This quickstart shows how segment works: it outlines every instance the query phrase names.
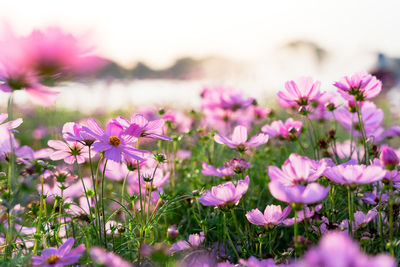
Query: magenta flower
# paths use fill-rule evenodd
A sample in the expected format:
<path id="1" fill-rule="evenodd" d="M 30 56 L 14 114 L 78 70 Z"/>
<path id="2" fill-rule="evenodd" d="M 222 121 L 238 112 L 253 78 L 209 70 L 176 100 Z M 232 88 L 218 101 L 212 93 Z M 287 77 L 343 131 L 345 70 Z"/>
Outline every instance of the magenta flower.
<path id="1" fill-rule="evenodd" d="M 202 100 L 202 109 L 209 109 L 211 110 L 220 108 L 226 110 L 236 111 L 240 109 L 244 109 L 250 106 L 254 101 L 254 99 L 244 96 L 242 92 L 235 90 L 231 88 L 217 87 L 213 89 L 204 88 L 201 94 Z"/>
<path id="2" fill-rule="evenodd" d="M 229 167 L 225 167 L 215 168 L 215 167 L 204 162 L 202 164 L 202 173 L 204 176 L 208 176 L 227 177 L 232 176 L 236 173 Z"/>
<path id="3" fill-rule="evenodd" d="M 293 107 L 308 106 L 312 101 L 316 101 L 322 94 L 320 92 L 320 85 L 321 85 L 319 81 L 314 82 L 311 77 L 300 77 L 297 83 L 293 81 L 289 81 L 285 83 L 286 92 L 282 91 L 278 91 L 278 97 L 285 103 L 289 106 Z"/>
<path id="4" fill-rule="evenodd" d="M 85 158 L 88 158 L 89 156 L 88 152 L 88 148 L 78 142 L 66 142 L 55 140 L 49 140 L 48 145 L 52 148 L 56 150 L 50 155 L 50 159 L 53 160 L 59 160 L 63 159 L 67 164 L 73 164 L 76 160 L 78 164 L 81 164 L 85 162 Z"/>
<path id="5" fill-rule="evenodd" d="M 205 206 L 213 206 L 222 207 L 233 204 L 237 204 L 243 195 L 247 192 L 250 180 L 248 176 L 243 180 L 239 180 L 236 187 L 232 182 L 229 182 L 212 187 L 211 191 L 207 190 L 202 196 L 203 197 L 198 198 L 198 201 Z"/>
<path id="6" fill-rule="evenodd" d="M 375 218 L 377 214 L 379 213 L 374 210 L 371 210 L 366 214 L 361 211 L 358 211 L 354 213 L 354 220 L 352 230 L 353 228 L 353 232 L 358 229 L 365 226 L 366 225 Z M 340 225 L 342 229 L 348 229 L 348 220 L 344 220 Z"/>
<path id="7" fill-rule="evenodd" d="M 3 123 L 8 117 L 8 114 L 6 113 L 0 113 L 0 128 L 4 128 L 13 131 L 11 132 L 15 132 L 17 130 L 13 130 L 22 124 L 24 119 L 20 118 L 10 121 Z"/>
<path id="8" fill-rule="evenodd" d="M 31 55 L 28 49 L 28 45 L 25 39 L 13 37 L 12 33 L 0 42 L 0 49 L 3 51 L 7 51 L 7 53 L 2 53 L 0 57 L 0 83 L 0 90 L 7 92 L 11 92 L 17 90 L 25 90 L 30 96 L 35 103 L 45 106 L 50 106 L 54 104 L 58 92 L 52 91 L 41 85 L 36 72 L 32 69 L 27 60 Z"/>
<path id="9" fill-rule="evenodd" d="M 205 238 L 204 233 L 202 232 L 199 233 L 201 234 L 193 234 L 189 235 L 188 241 L 182 240 L 179 241 L 171 245 L 170 249 L 170 253 L 174 253 L 178 251 L 185 250 L 192 248 L 196 248 L 198 247 L 204 242 Z"/>
<path id="10" fill-rule="evenodd" d="M 92 73 L 105 65 L 106 61 L 96 56 L 90 54 L 92 48 L 88 47 L 84 47 L 81 41 L 72 35 L 64 32 L 59 28 L 53 27 L 47 29 L 44 31 L 35 30 L 25 39 L 26 45 L 24 53 L 26 54 L 25 62 L 40 78 L 43 82 L 52 82 L 84 74 L 88 74 Z"/>
<path id="11" fill-rule="evenodd" d="M 41 256 L 33 256 L 31 260 L 32 266 L 51 267 L 61 267 L 77 263 L 79 259 L 82 255 L 85 250 L 85 246 L 82 244 L 75 248 L 76 249 L 71 250 L 74 244 L 74 238 L 71 237 L 63 243 L 63 245 L 58 248 L 47 248 L 42 251 Z"/>
<path id="12" fill-rule="evenodd" d="M 132 116 L 130 122 L 122 117 L 118 117 L 115 121 L 119 123 L 122 127 L 126 128 L 126 133 L 130 134 L 137 138 L 144 137 L 148 138 L 165 140 L 172 141 L 172 139 L 166 135 L 162 135 L 163 130 L 165 122 L 163 119 L 149 121 L 141 114 L 137 114 Z"/>
<path id="13" fill-rule="evenodd" d="M 119 255 L 115 254 L 104 249 L 99 247 L 92 247 L 90 250 L 90 254 L 92 259 L 97 263 L 104 266 L 111 267 L 129 267 L 133 266 L 132 264 L 128 262 L 123 260 Z"/>
<path id="14" fill-rule="evenodd" d="M 356 185 L 372 183 L 381 180 L 385 175 L 385 171 L 382 167 L 378 166 L 352 165 L 338 165 L 338 166 L 327 168 L 324 173 L 327 178 L 332 181 L 339 184 L 344 185 Z"/>
<path id="15" fill-rule="evenodd" d="M 112 160 L 116 162 L 120 162 L 122 158 L 121 154 L 132 158 L 138 160 L 144 160 L 143 153 L 149 153 L 143 150 L 139 150 L 131 146 L 132 136 L 126 134 L 121 125 L 115 122 L 109 122 L 106 127 L 106 131 L 103 130 L 96 121 L 93 120 L 91 128 L 82 125 L 82 129 L 90 135 L 98 140 L 93 145 L 94 149 L 99 152 L 104 152 L 104 157 L 107 159 Z"/>
<path id="16" fill-rule="evenodd" d="M 235 158 L 225 163 L 225 166 L 230 168 L 236 173 L 242 173 L 247 170 L 250 166 L 250 163 L 246 160 L 242 158 L 239 159 Z"/>
<path id="17" fill-rule="evenodd" d="M 367 137 L 373 136 L 375 141 L 379 141 L 384 130 L 381 126 L 384 116 L 383 110 L 377 108 L 375 104 L 367 101 L 362 103 L 361 109 L 361 113 L 363 125 L 366 132 Z M 337 109 L 334 113 L 337 120 L 340 123 L 350 132 L 352 129 L 352 124 L 355 136 L 361 136 L 359 121 L 357 113 L 353 113 L 344 108 L 341 109 Z"/>
<path id="18" fill-rule="evenodd" d="M 368 192 L 364 193 L 364 197 L 361 200 L 365 203 L 373 205 L 378 205 L 380 200 L 382 203 L 386 202 L 387 199 L 388 201 L 389 195 L 387 194 L 382 194 L 378 192 L 376 187 L 373 188 L 375 189 L 371 192 Z"/>
<path id="19" fill-rule="evenodd" d="M 286 186 L 292 186 L 297 184 L 301 184 L 313 182 L 322 176 L 324 171 L 326 168 L 326 163 L 323 161 L 320 163 L 312 160 L 304 156 L 300 156 L 293 153 L 289 157 L 284 163 L 281 170 L 275 166 L 268 166 L 268 174 L 272 182 L 273 181 L 278 181 Z"/>
<path id="20" fill-rule="evenodd" d="M 353 76 L 349 77 L 347 76 L 343 78 L 339 81 L 333 84 L 338 88 L 338 92 L 347 100 L 352 100 L 363 101 L 367 99 L 373 98 L 379 94 L 382 88 L 382 82 L 377 79 L 376 77 L 369 74 L 363 71 L 364 72 L 356 72 Z"/>
<path id="21" fill-rule="evenodd" d="M 82 127 L 83 125 L 80 123 L 70 122 L 66 122 L 68 123 L 65 123 L 62 130 L 63 138 L 64 140 L 69 141 L 76 141 L 88 146 L 92 145 L 96 140 L 96 138 L 84 131 Z M 89 118 L 84 125 L 90 129 L 94 132 L 99 135 L 101 135 L 104 133 L 97 123 L 93 118 Z"/>
<path id="22" fill-rule="evenodd" d="M 303 259 L 298 262 L 294 263 L 293 267 L 311 267 L 309 266 L 318 267 L 342 267 L 346 266 L 369 267 L 393 267 L 397 266 L 395 259 L 389 255 L 381 254 L 374 256 L 369 256 L 363 253 L 358 244 L 352 240 L 350 238 L 346 233 L 338 232 L 329 232 L 324 235 L 320 241 L 318 246 L 307 251 L 304 256 Z"/>
<path id="23" fill-rule="evenodd" d="M 394 170 L 397 166 L 399 163 L 399 159 L 396 153 L 393 148 L 392 148 L 385 146 L 381 151 L 380 157 L 379 158 L 381 162 L 381 163 L 386 169 L 390 170 Z"/>
<path id="24" fill-rule="evenodd" d="M 318 212 L 322 208 L 322 204 L 318 204 L 318 205 L 314 207 L 310 207 L 304 206 L 304 208 L 298 211 L 297 214 L 298 218 L 297 219 L 297 223 L 301 222 L 302 221 L 306 218 L 308 219 L 313 217 L 317 211 Z M 293 218 L 288 218 L 283 221 L 283 224 L 287 226 L 295 225 L 294 224 L 295 220 L 294 216 Z"/>
<path id="25" fill-rule="evenodd" d="M 271 195 L 277 199 L 287 203 L 310 204 L 318 202 L 324 199 L 330 190 L 330 186 L 326 188 L 317 183 L 311 183 L 306 186 L 299 185 L 291 186 L 286 186 L 278 180 L 273 180 L 268 184 Z"/>
<path id="26" fill-rule="evenodd" d="M 279 224 L 283 222 L 283 221 L 289 214 L 291 210 L 290 206 L 286 207 L 282 212 L 282 210 L 281 206 L 277 205 L 269 205 L 265 207 L 264 214 L 259 210 L 258 209 L 254 209 L 246 213 L 246 216 L 250 223 L 257 225 L 262 225 L 266 227 L 272 227 Z"/>
<path id="27" fill-rule="evenodd" d="M 247 130 L 245 126 L 240 125 L 235 127 L 232 135 L 230 139 L 228 137 L 221 134 L 217 133 L 214 137 L 215 142 L 226 145 L 230 148 L 238 150 L 239 152 L 243 152 L 247 150 L 249 148 L 256 147 L 264 144 L 268 142 L 268 135 L 261 133 L 254 136 L 248 141 L 246 140 L 248 139 Z"/>
<path id="28" fill-rule="evenodd" d="M 283 139 L 292 140 L 296 140 L 299 135 L 300 135 L 302 127 L 302 122 L 293 120 L 293 118 L 288 118 L 284 123 L 280 120 L 272 122 L 270 125 L 264 125 L 261 129 L 262 132 L 269 135 L 269 137 L 274 138 L 278 137 Z"/>

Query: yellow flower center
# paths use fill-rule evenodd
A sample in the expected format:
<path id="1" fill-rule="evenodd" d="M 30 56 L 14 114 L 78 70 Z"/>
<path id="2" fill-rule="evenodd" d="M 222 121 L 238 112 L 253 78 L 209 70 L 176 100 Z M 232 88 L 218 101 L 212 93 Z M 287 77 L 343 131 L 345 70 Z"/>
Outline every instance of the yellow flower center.
<path id="1" fill-rule="evenodd" d="M 48 257 L 46 261 L 46 262 L 50 264 L 54 264 L 58 261 L 59 257 L 58 255 L 53 255 L 49 257 Z"/>
<path id="2" fill-rule="evenodd" d="M 111 136 L 109 139 L 110 144 L 114 146 L 117 146 L 121 144 L 121 140 L 119 138 L 115 136 Z"/>

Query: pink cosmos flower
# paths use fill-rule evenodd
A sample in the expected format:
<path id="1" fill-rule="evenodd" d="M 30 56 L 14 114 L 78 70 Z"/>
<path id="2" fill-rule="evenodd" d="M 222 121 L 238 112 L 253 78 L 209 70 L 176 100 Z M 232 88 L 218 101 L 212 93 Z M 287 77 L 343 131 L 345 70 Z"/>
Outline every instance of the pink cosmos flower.
<path id="1" fill-rule="evenodd" d="M 326 168 L 325 162 L 323 161 L 320 163 L 310 159 L 304 156 L 300 156 L 293 153 L 289 157 L 284 163 L 281 170 L 275 166 L 268 166 L 268 175 L 272 181 L 278 181 L 286 186 L 292 186 L 298 184 L 314 182 L 323 175 L 323 173 Z"/>
<path id="2" fill-rule="evenodd" d="M 136 114 L 131 117 L 131 122 L 121 117 L 116 118 L 114 121 L 118 122 L 118 124 L 125 128 L 127 133 L 132 135 L 137 138 L 144 137 L 148 138 L 165 140 L 172 141 L 172 139 L 166 135 L 162 135 L 163 130 L 165 122 L 163 119 L 149 121 L 141 114 Z"/>
<path id="3" fill-rule="evenodd" d="M 364 196 L 361 200 L 365 203 L 373 205 L 375 205 L 379 204 L 380 199 L 382 203 L 386 202 L 388 200 L 389 196 L 388 194 L 382 194 L 382 196 L 381 197 L 381 193 L 377 192 L 377 188 L 375 186 L 374 189 L 372 192 L 366 192 L 365 191 Z"/>
<path id="4" fill-rule="evenodd" d="M 354 213 L 354 220 L 352 229 L 354 231 L 366 225 L 375 218 L 378 213 L 376 210 L 371 210 L 366 214 L 361 211 L 358 211 Z M 348 229 L 348 220 L 344 220 L 340 225 L 342 229 Z"/>
<path id="5" fill-rule="evenodd" d="M 202 164 L 202 173 L 204 176 L 208 176 L 227 177 L 232 176 L 236 173 L 229 167 L 225 167 L 215 168 L 215 167 L 204 162 Z"/>
<path id="6" fill-rule="evenodd" d="M 120 162 L 122 158 L 121 154 L 132 158 L 138 160 L 144 160 L 143 153 L 149 153 L 143 150 L 139 150 L 135 148 L 130 145 L 132 143 L 133 137 L 129 135 L 124 131 L 122 126 L 116 122 L 109 122 L 106 127 L 106 131 L 103 130 L 97 122 L 93 119 L 91 127 L 82 126 L 82 129 L 97 140 L 93 145 L 94 149 L 99 152 L 104 152 L 104 157 L 107 159 L 112 160 L 116 162 Z"/>
<path id="7" fill-rule="evenodd" d="M 278 180 L 273 180 L 268 184 L 271 195 L 277 199 L 287 203 L 310 204 L 318 202 L 324 199 L 328 193 L 331 187 L 326 188 L 317 183 L 310 183 L 305 186 L 299 185 L 291 186 L 287 186 L 282 183 Z"/>
<path id="8" fill-rule="evenodd" d="M 339 81 L 334 83 L 334 86 L 338 88 L 338 92 L 347 100 L 354 100 L 361 101 L 372 98 L 378 95 L 382 88 L 382 82 L 377 79 L 376 77 L 371 75 L 364 71 L 355 73 L 352 77 L 347 76 L 343 78 Z"/>
<path id="9" fill-rule="evenodd" d="M 47 248 L 42 251 L 41 256 L 33 256 L 31 260 L 32 266 L 51 267 L 61 267 L 77 263 L 79 259 L 82 255 L 85 250 L 85 246 L 82 244 L 75 248 L 76 249 L 71 250 L 74 244 L 75 239 L 71 237 L 63 243 L 63 245 L 58 248 Z"/>
<path id="10" fill-rule="evenodd" d="M 235 149 L 241 152 L 245 152 L 248 148 L 255 147 L 262 145 L 268 142 L 268 135 L 261 133 L 254 136 L 248 141 L 246 140 L 248 139 L 247 130 L 245 126 L 240 125 L 235 127 L 232 135 L 230 139 L 228 137 L 218 133 L 214 136 L 215 143 L 216 142 L 220 144 L 225 144 L 230 148 Z"/>
<path id="11" fill-rule="evenodd" d="M 263 107 L 256 105 L 251 105 L 248 109 L 248 113 L 249 111 L 255 121 L 260 121 L 264 119 L 270 114 L 271 114 L 272 110 L 271 108 L 267 107 Z"/>
<path id="12" fill-rule="evenodd" d="M 311 249 L 306 252 L 303 259 L 293 264 L 294 267 L 342 267 L 346 266 L 369 267 L 394 267 L 397 265 L 394 258 L 385 254 L 381 254 L 374 256 L 369 256 L 363 253 L 358 244 L 349 237 L 346 233 L 340 232 L 329 232 L 324 235 L 320 241 L 318 246 Z"/>
<path id="13" fill-rule="evenodd" d="M 333 117 L 333 113 L 332 113 L 339 105 L 338 97 L 337 93 L 331 92 L 326 92 L 319 97 L 319 98 L 312 102 L 312 111 L 309 116 L 310 119 L 323 121 L 324 120 L 331 120 Z"/>
<path id="14" fill-rule="evenodd" d="M 97 247 L 92 247 L 90 250 L 90 254 L 92 259 L 97 263 L 108 267 L 130 267 L 134 266 L 132 264 L 128 262 L 123 260 L 120 256 L 114 253 L 108 251 L 103 248 Z"/>
<path id="15" fill-rule="evenodd" d="M 198 247 L 204 242 L 205 238 L 205 237 L 203 232 L 200 232 L 200 234 L 193 234 L 189 235 L 188 241 L 182 240 L 179 241 L 171 245 L 170 252 L 170 253 L 174 253 L 178 251 L 185 250 L 192 248 L 196 248 Z"/>
<path id="16" fill-rule="evenodd" d="M 400 136 L 400 126 L 398 125 L 390 127 L 386 132 L 385 130 L 384 137 L 387 138 L 391 138 L 395 137 Z"/>
<path id="17" fill-rule="evenodd" d="M 329 151 L 333 154 L 337 153 L 337 156 L 341 159 L 353 159 L 357 160 L 358 157 L 363 159 L 364 153 L 364 147 L 357 144 L 354 141 L 351 147 L 351 140 L 347 140 L 342 143 L 338 142 L 336 142 L 336 144 L 335 149 L 331 147 L 330 147 Z"/>
<path id="18" fill-rule="evenodd" d="M 1 39 L 3 39 L 0 43 L 0 49 L 8 52 L 0 54 L 0 80 L 2 83 L 0 86 L 0 90 L 7 92 L 11 92 L 15 90 L 25 90 L 30 96 L 35 103 L 45 106 L 50 106 L 54 104 L 58 92 L 52 91 L 41 85 L 36 72 L 31 68 L 27 62 L 27 58 L 31 56 L 28 50 L 28 44 L 26 40 L 22 38 L 17 38 L 8 30 L 8 34 Z"/>
<path id="19" fill-rule="evenodd" d="M 376 166 L 370 165 L 372 166 L 358 165 L 338 165 L 338 166 L 327 168 L 324 173 L 327 178 L 332 181 L 339 184 L 344 185 L 356 185 L 372 183 L 381 180 L 385 176 L 385 172 L 380 166 Z"/>
<path id="20" fill-rule="evenodd" d="M 47 82 L 51 82 L 60 80 L 64 80 L 73 76 L 92 73 L 105 65 L 106 61 L 89 53 L 93 50 L 89 47 L 84 47 L 83 42 L 72 35 L 64 32 L 59 28 L 54 27 L 44 30 L 46 31 L 34 30 L 25 40 L 26 45 L 24 53 L 26 55 L 25 62 L 29 68 L 35 72 L 42 81 Z"/>
<path id="21" fill-rule="evenodd" d="M 232 204 L 237 204 L 243 195 L 247 192 L 250 180 L 248 176 L 243 180 L 239 180 L 236 187 L 232 182 L 229 182 L 212 187 L 211 191 L 207 190 L 202 196 L 203 197 L 198 198 L 198 201 L 205 206 L 214 206 L 221 207 Z"/>
<path id="22" fill-rule="evenodd" d="M 79 142 L 85 145 L 89 146 L 93 144 L 96 140 L 94 137 L 83 130 L 82 126 L 86 126 L 97 134 L 101 136 L 103 132 L 98 128 L 98 124 L 97 123 L 93 118 L 89 118 L 84 124 L 80 123 L 70 122 L 65 123 L 62 130 L 63 138 L 65 141 Z"/>
<path id="23" fill-rule="evenodd" d="M 179 132 L 183 133 L 187 133 L 191 128 L 193 123 L 193 120 L 185 114 L 183 112 L 174 110 L 169 110 L 161 117 L 167 122 L 168 122 L 171 127 Z"/>
<path id="24" fill-rule="evenodd" d="M 242 173 L 247 170 L 250 166 L 250 164 L 246 159 L 242 158 L 238 159 L 239 158 L 235 158 L 225 163 L 225 166 L 230 168 L 236 173 Z"/>
<path id="25" fill-rule="evenodd" d="M 304 208 L 298 211 L 297 217 L 298 215 L 297 221 L 298 223 L 303 221 L 306 217 L 306 219 L 312 218 L 315 214 L 316 213 L 321 210 L 322 206 L 322 204 L 320 204 L 314 207 L 310 207 L 304 206 Z M 283 221 L 283 224 L 287 226 L 294 225 L 295 218 L 294 217 L 292 218 L 287 218 L 287 219 Z"/>
<path id="26" fill-rule="evenodd" d="M 284 91 L 279 91 L 278 96 L 281 100 L 289 106 L 299 107 L 300 106 L 308 106 L 312 101 L 316 101 L 322 95 L 320 92 L 320 87 L 321 83 L 318 81 L 314 82 L 311 77 L 300 77 L 297 83 L 293 81 L 289 81 L 285 83 L 286 92 Z"/>
<path id="27" fill-rule="evenodd" d="M 254 209 L 246 213 L 246 216 L 250 223 L 257 225 L 262 225 L 266 227 L 274 226 L 279 224 L 283 222 L 283 221 L 289 214 L 291 210 L 289 206 L 284 209 L 283 212 L 281 206 L 277 205 L 269 205 L 265 207 L 264 214 L 259 210 L 258 209 Z"/>
<path id="28" fill-rule="evenodd" d="M 397 169 L 389 170 L 385 168 L 385 167 L 379 159 L 375 158 L 372 162 L 372 165 L 381 167 L 384 173 L 385 173 L 383 178 L 382 179 L 383 181 L 387 181 L 388 183 L 391 179 L 394 183 L 399 183 L 400 181 L 400 173 Z"/>
<path id="29" fill-rule="evenodd" d="M 56 150 L 50 155 L 50 159 L 53 160 L 59 160 L 63 159 L 67 164 L 73 164 L 76 160 L 78 164 L 81 164 L 85 162 L 85 158 L 88 158 L 89 156 L 88 152 L 88 148 L 78 142 L 65 142 L 57 140 L 49 140 L 48 145 L 52 148 Z"/>
<path id="30" fill-rule="evenodd" d="M 381 126 L 384 116 L 384 112 L 380 109 L 378 109 L 374 103 L 366 101 L 362 104 L 361 108 L 361 112 L 362 120 L 366 133 L 367 137 L 373 136 L 376 141 L 380 141 L 384 130 Z M 337 120 L 346 128 L 346 130 L 350 132 L 353 124 L 353 131 L 356 136 L 361 136 L 359 121 L 357 113 L 353 113 L 344 108 L 335 110 L 335 116 Z"/>
<path id="31" fill-rule="evenodd" d="M 241 109 L 249 107 L 255 100 L 252 98 L 245 97 L 242 92 L 235 90 L 231 88 L 217 87 L 213 89 L 204 88 L 201 94 L 202 100 L 202 109 L 209 109 L 222 108 L 222 109 L 235 111 Z"/>
<path id="32" fill-rule="evenodd" d="M 0 113 L 0 128 L 4 128 L 9 130 L 13 132 L 17 131 L 15 130 L 13 130 L 22 124 L 24 119 L 20 118 L 10 121 L 4 123 L 4 121 L 8 118 L 8 114 L 6 113 Z"/>
<path id="33" fill-rule="evenodd" d="M 272 122 L 270 125 L 264 125 L 261 129 L 262 132 L 269 135 L 269 137 L 274 138 L 278 137 L 281 138 L 289 140 L 294 140 L 300 135 L 302 127 L 302 122 L 300 121 L 296 121 L 292 118 L 288 118 L 284 123 L 280 120 Z"/>

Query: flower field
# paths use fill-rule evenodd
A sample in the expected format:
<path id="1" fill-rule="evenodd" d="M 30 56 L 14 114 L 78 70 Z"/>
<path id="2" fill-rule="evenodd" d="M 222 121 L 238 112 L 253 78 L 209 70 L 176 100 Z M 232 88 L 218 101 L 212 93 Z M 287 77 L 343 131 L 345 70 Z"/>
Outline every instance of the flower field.
<path id="1" fill-rule="evenodd" d="M 73 36 L 53 27 L 44 31 L 35 31 L 23 37 L 16 37 L 10 32 L 0 43 L 0 88 L 10 99 L 0 115 L 0 266 L 60 266 L 77 265 L 100 266 L 211 266 L 372 267 L 396 267 L 400 251 L 399 213 L 400 209 L 399 137 L 400 128 L 387 110 L 385 96 L 382 92 L 382 82 L 364 70 L 324 85 L 310 77 L 302 77 L 283 83 L 276 97 L 277 106 L 263 106 L 263 99 L 255 99 L 243 92 L 227 87 L 206 87 L 201 91 L 201 109 L 179 110 L 169 106 L 159 109 L 150 106 L 108 114 L 87 116 L 67 110 L 56 110 L 53 106 L 57 98 L 57 85 L 89 76 L 104 66 L 105 60 L 94 55 Z M 14 93 L 20 90 L 29 95 L 34 105 L 21 107 L 12 102 Z"/>

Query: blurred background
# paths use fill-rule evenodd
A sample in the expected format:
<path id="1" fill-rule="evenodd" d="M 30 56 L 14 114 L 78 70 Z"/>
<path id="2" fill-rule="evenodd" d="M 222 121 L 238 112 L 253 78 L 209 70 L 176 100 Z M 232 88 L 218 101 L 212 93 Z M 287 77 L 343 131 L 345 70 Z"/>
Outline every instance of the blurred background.
<path id="1" fill-rule="evenodd" d="M 186 108 L 200 106 L 200 93 L 204 86 L 210 87 L 220 85 L 237 88 L 260 100 L 266 100 L 284 87 L 284 82 L 306 75 L 322 81 L 322 90 L 334 90 L 332 84 L 343 76 L 362 70 L 372 72 L 382 80 L 393 104 L 400 103 L 396 88 L 400 72 L 400 21 L 398 17 L 400 10 L 400 1 L 348 1 L 344 0 L 328 1 L 232 1 L 220 0 L 187 1 L 182 0 L 156 1 L 54 1 L 50 0 L 24 1 L 13 0 L 0 2 L 0 19 L 11 26 L 16 35 L 30 34 L 31 30 L 57 26 L 77 36 L 92 46 L 95 53 L 107 59 L 107 65 L 86 82 L 69 81 L 61 84 L 55 89 L 61 92 L 57 100 L 57 106 L 91 114 L 99 110 L 109 112 L 119 109 L 132 109 L 142 106 L 160 107 L 170 105 Z M 24 103 L 30 99 L 22 92 L 17 92 L 15 102 Z M 7 100 L 6 94 L 1 92 L 0 97 L 3 107 Z"/>

